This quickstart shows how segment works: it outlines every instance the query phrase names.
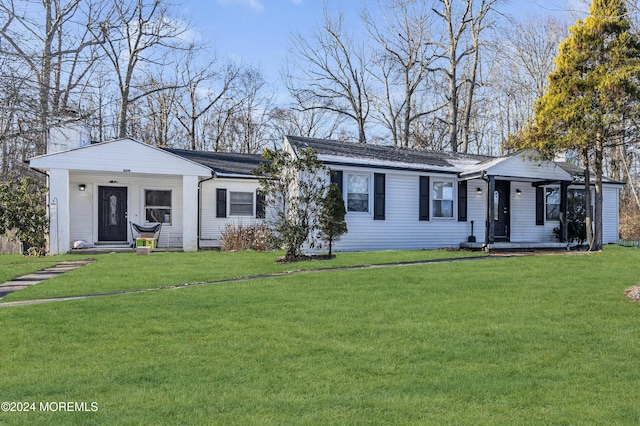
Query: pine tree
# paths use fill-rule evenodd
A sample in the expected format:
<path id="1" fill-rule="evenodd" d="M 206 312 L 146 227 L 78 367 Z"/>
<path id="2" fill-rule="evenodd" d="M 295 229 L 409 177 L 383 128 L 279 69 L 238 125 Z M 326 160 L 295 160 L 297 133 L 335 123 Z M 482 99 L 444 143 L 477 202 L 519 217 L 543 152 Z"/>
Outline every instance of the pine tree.
<path id="1" fill-rule="evenodd" d="M 319 219 L 319 226 L 322 238 L 329 243 L 329 257 L 332 257 L 332 243 L 347 232 L 347 226 L 345 220 L 346 211 L 343 198 L 340 190 L 336 184 L 332 183 L 329 187 L 322 203 L 322 207 Z"/>
<path id="2" fill-rule="evenodd" d="M 640 43 L 636 34 L 631 33 L 631 27 L 624 0 L 593 0 L 588 17 L 572 26 L 569 31 L 569 36 L 560 46 L 553 73 L 549 75 L 549 89 L 537 102 L 535 108 L 535 122 L 524 134 L 524 146 L 535 148 L 547 156 L 561 150 L 571 149 L 581 153 L 586 170 L 585 177 L 585 194 L 589 195 L 590 160 L 593 159 L 595 194 L 594 232 L 589 241 L 591 250 L 602 249 L 602 197 L 603 153 L 606 146 L 626 132 L 638 130 L 632 125 L 639 116 L 640 86 Z M 587 230 L 590 231 L 590 218 L 587 216 Z"/>

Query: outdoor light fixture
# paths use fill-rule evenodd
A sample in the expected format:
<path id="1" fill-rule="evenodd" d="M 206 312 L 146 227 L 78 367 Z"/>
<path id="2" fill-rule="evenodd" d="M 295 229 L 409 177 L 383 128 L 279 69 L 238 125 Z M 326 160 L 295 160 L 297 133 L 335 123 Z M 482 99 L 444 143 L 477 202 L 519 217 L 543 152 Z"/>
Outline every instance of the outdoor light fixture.
<path id="1" fill-rule="evenodd" d="M 482 190 L 479 186 L 476 190 L 477 195 L 481 195 L 482 194 Z"/>
<path id="2" fill-rule="evenodd" d="M 516 193 L 517 196 L 520 196 L 521 195 L 521 191 L 520 189 L 516 189 L 515 193 Z"/>
<path id="3" fill-rule="evenodd" d="M 86 191 L 86 185 L 84 184 L 79 184 L 78 189 L 82 192 Z"/>

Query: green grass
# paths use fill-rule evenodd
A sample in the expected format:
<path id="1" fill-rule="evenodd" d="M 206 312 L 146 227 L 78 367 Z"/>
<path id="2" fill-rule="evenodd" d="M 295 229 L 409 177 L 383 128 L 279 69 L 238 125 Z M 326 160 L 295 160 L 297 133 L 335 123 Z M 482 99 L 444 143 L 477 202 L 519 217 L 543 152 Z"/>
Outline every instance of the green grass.
<path id="1" fill-rule="evenodd" d="M 623 290 L 640 282 L 640 250 L 609 247 L 603 253 L 569 256 L 560 255 L 494 259 L 480 261 L 346 271 L 328 271 L 250 281 L 1 309 L 0 394 L 7 401 L 97 401 L 100 411 L 93 413 L 0 413 L 0 423 L 13 424 L 525 424 L 639 424 L 640 374 L 636 364 L 640 354 L 640 307 L 624 298 Z"/>
<path id="2" fill-rule="evenodd" d="M 37 285 L 6 296 L 2 301 L 13 301 L 90 294 L 117 291 L 179 285 L 185 283 L 214 281 L 233 278 L 306 269 L 327 268 L 356 265 L 431 260 L 456 257 L 483 256 L 478 252 L 433 250 L 429 251 L 393 251 L 341 253 L 331 260 L 319 260 L 282 264 L 274 262 L 282 253 L 248 251 L 235 253 L 213 251 L 192 253 L 154 252 L 148 256 L 138 256 L 134 253 L 116 253 L 95 255 L 57 256 L 41 259 L 21 258 L 24 263 L 12 264 L 13 259 L 5 261 L 0 260 L 5 266 L 0 267 L 0 277 L 13 278 L 25 273 L 23 268 L 33 268 L 28 273 L 49 266 L 54 259 L 65 260 L 87 258 L 97 259 L 95 263 L 70 272 Z"/>

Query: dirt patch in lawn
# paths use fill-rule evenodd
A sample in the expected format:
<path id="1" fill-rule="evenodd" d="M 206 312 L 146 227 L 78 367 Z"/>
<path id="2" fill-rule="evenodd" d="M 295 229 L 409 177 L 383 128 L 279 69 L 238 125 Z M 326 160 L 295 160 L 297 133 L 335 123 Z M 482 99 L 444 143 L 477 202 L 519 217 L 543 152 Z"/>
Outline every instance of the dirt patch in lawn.
<path id="1" fill-rule="evenodd" d="M 636 303 L 640 303 L 640 284 L 637 285 L 626 289 L 624 293 L 627 298 Z"/>

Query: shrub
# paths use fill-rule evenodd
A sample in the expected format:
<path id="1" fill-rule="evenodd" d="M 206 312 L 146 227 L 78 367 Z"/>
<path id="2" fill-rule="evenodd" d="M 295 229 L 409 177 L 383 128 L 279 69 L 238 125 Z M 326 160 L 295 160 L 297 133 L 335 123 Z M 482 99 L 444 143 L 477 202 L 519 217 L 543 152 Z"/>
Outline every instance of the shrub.
<path id="1" fill-rule="evenodd" d="M 640 208 L 634 197 L 622 195 L 620 206 L 620 238 L 627 240 L 640 240 Z"/>
<path id="2" fill-rule="evenodd" d="M 309 248 L 314 248 L 317 243 L 315 232 L 318 228 L 318 216 L 326 187 L 326 169 L 317 158 L 316 152 L 312 148 L 299 149 L 296 156 L 284 150 L 264 150 L 263 157 L 267 160 L 254 170 L 254 174 L 259 177 L 260 185 L 259 192 L 265 196 L 265 204 L 270 212 L 267 216 L 267 222 L 274 235 L 285 250 L 285 258 L 288 262 L 302 257 L 302 247 L 306 242 Z"/>
<path id="3" fill-rule="evenodd" d="M 275 239 L 273 234 L 267 226 L 263 224 L 257 224 L 247 225 L 240 223 L 238 224 L 226 224 L 221 233 L 220 241 L 221 245 L 221 250 L 227 251 L 253 250 L 258 251 L 266 251 L 275 249 Z"/>
<path id="4" fill-rule="evenodd" d="M 346 212 L 341 191 L 334 182 L 329 187 L 325 196 L 322 201 L 319 222 L 319 226 L 322 239 L 328 242 L 329 248 L 329 252 L 328 256 L 332 257 L 332 244 L 348 231 L 345 219 Z"/>
<path id="5" fill-rule="evenodd" d="M 46 251 L 48 228 L 48 219 L 46 207 L 46 197 L 47 189 L 43 187 L 34 179 L 26 178 L 15 182 L 10 180 L 0 183 L 0 234 L 10 235 L 27 246 L 27 254 L 31 256 L 43 256 Z"/>

